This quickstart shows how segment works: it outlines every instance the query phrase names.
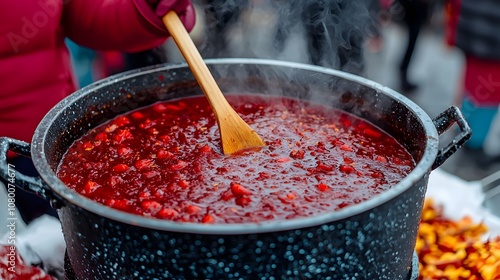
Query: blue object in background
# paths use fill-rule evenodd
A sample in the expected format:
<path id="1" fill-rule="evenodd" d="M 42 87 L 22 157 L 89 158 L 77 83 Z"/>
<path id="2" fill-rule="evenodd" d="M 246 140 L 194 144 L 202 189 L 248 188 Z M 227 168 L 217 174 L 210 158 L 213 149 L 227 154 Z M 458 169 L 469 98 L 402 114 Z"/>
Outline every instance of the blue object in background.
<path id="1" fill-rule="evenodd" d="M 88 85 L 94 82 L 93 69 L 93 64 L 96 57 L 96 53 L 92 50 L 78 45 L 72 41 L 66 38 L 66 44 L 70 52 L 71 56 L 71 60 L 73 68 L 74 73 L 77 79 L 79 87 L 83 87 Z"/>
<path id="2" fill-rule="evenodd" d="M 473 102 L 466 98 L 462 102 L 462 106 L 461 110 L 464 116 L 468 122 L 471 128 L 472 132 L 472 136 L 468 142 L 466 142 L 465 146 L 472 149 L 481 149 L 487 137 L 490 130 L 491 125 L 498 111 L 498 106 L 484 107 L 477 106 Z"/>

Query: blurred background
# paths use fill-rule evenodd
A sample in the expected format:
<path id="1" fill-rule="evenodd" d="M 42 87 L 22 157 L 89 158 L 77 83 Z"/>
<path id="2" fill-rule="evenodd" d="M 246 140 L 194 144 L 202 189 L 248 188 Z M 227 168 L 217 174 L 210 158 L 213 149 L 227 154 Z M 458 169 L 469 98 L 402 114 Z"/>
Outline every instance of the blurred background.
<path id="1" fill-rule="evenodd" d="M 454 45 L 454 38 L 458 17 L 456 6 L 460 1 L 450 0 L 355 0 L 351 1 L 329 0 L 310 1 L 302 0 L 293 1 L 277 0 L 194 0 L 197 11 L 197 23 L 191 35 L 204 58 L 231 57 L 252 57 L 284 60 L 315 64 L 342 70 L 366 77 L 399 92 L 412 100 L 433 118 L 451 106 L 463 107 L 463 87 L 466 56 L 462 50 Z M 115 73 L 158 63 L 174 63 L 184 61 L 173 41 L 169 39 L 161 48 L 134 54 L 110 52 L 98 52 L 83 48 L 68 41 L 76 74 L 81 87 Z M 500 170 L 500 120 L 494 119 L 491 127 L 479 117 L 478 124 L 486 124 L 487 136 L 483 146 L 462 148 L 440 168 L 467 181 L 479 180 Z M 499 84 L 487 78 L 485 88 L 493 90 Z M 454 134 L 441 136 L 442 143 L 449 143 Z M 475 111 L 468 110 L 464 114 L 467 118 Z"/>

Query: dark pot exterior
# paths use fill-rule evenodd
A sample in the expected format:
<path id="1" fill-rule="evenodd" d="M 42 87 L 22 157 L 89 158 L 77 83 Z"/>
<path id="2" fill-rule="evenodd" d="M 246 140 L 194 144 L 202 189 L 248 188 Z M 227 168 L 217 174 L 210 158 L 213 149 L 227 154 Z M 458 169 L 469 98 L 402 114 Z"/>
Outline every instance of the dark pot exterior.
<path id="1" fill-rule="evenodd" d="M 78 279 L 287 279 L 410 279 L 412 260 L 427 178 L 426 176 L 412 188 L 394 200 L 358 215 L 341 220 L 305 228 L 254 234 L 189 234 L 150 229 L 114 221 L 97 215 L 73 205 L 61 208 L 60 215 L 68 248 L 68 255 Z"/>
<path id="2" fill-rule="evenodd" d="M 224 93 L 247 93 L 280 94 L 321 102 L 357 115 L 379 126 L 393 136 L 408 149 L 417 163 L 415 169 L 397 185 L 371 200 L 334 212 L 307 218 L 258 224 L 206 225 L 169 222 L 141 217 L 118 211 L 89 200 L 66 187 L 54 174 L 60 160 L 71 143 L 92 128 L 120 114 L 158 101 L 202 94 L 187 65 L 161 65 L 120 74 L 86 87 L 65 99 L 48 113 L 37 128 L 31 145 L 10 138 L 0 138 L 0 165 L 4 164 L 7 150 L 31 156 L 41 178 L 34 178 L 19 174 L 17 180 L 19 187 L 33 191 L 51 201 L 58 212 L 67 245 L 67 254 L 77 279 L 410 279 L 415 242 L 429 174 L 458 149 L 471 135 L 470 129 L 457 108 L 452 107 L 433 120 L 411 101 L 389 89 L 366 79 L 326 68 L 287 62 L 246 59 L 219 59 L 206 61 Z M 439 136 L 455 123 L 460 127 L 460 132 L 451 143 L 439 150 Z M 5 166 L 0 166 L 0 176 L 8 176 Z"/>

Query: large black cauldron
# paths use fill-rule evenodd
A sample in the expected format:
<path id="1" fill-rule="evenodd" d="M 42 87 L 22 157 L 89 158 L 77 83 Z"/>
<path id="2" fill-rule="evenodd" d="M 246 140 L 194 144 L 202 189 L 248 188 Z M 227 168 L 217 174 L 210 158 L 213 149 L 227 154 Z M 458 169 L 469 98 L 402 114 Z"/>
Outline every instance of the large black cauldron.
<path id="1" fill-rule="evenodd" d="M 40 175 L 39 179 L 18 174 L 16 181 L 21 188 L 31 190 L 51 201 L 58 211 L 67 245 L 67 254 L 75 274 L 80 279 L 371 279 L 408 279 L 428 177 L 431 171 L 439 166 L 470 137 L 470 129 L 456 107 L 451 107 L 432 121 L 422 109 L 403 96 L 387 88 L 363 78 L 330 69 L 294 63 L 265 60 L 237 59 L 207 61 L 223 92 L 275 94 L 311 99 L 352 113 L 379 126 L 393 136 L 409 150 L 417 163 L 416 169 L 391 189 L 368 201 L 331 213 L 300 219 L 252 224 L 211 225 L 178 223 L 141 217 L 118 211 L 89 200 L 66 187 L 54 174 L 58 164 L 70 144 L 92 128 L 117 115 L 162 100 L 202 94 L 187 65 L 158 66 L 125 73 L 103 80 L 74 93 L 52 109 L 41 122 L 35 132 L 31 145 L 10 138 L 0 138 L 0 155 L 1 175 L 7 178 L 6 152 L 11 150 L 31 157 Z M 455 123 L 460 127 L 460 132 L 452 142 L 439 149 L 439 136 Z"/>

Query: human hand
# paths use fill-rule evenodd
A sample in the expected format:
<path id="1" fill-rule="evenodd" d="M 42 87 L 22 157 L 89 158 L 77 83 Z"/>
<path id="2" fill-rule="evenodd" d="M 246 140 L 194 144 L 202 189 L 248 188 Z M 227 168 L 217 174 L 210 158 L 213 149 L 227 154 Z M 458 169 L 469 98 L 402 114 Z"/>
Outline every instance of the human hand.
<path id="1" fill-rule="evenodd" d="M 193 6 L 190 0 L 145 0 L 153 9 L 156 15 L 161 18 L 165 15 L 172 10 L 176 12 L 181 20 L 188 31 L 191 31 L 195 24 L 195 11 Z"/>

